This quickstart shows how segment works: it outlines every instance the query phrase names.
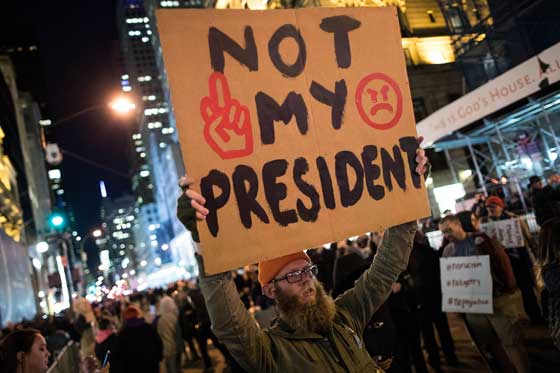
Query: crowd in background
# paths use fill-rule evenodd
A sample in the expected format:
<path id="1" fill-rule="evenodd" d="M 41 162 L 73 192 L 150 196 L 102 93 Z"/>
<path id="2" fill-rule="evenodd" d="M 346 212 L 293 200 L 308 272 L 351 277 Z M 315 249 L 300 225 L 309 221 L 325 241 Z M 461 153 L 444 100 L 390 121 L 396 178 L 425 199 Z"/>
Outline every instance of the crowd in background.
<path id="1" fill-rule="evenodd" d="M 482 352 L 488 347 L 488 362 L 500 368 L 510 363 L 518 369 L 523 365 L 523 341 L 519 336 L 513 337 L 518 319 L 527 318 L 531 323 L 542 324 L 549 320 L 554 340 L 560 343 L 560 187 L 560 179 L 557 175 L 545 186 L 539 178 L 531 178 L 530 200 L 541 228 L 540 241 L 529 230 L 523 220 L 524 246 L 504 249 L 497 241 L 480 233 L 480 223 L 517 217 L 511 210 L 516 207 L 517 200 L 512 201 L 500 194 L 489 196 L 478 194 L 472 209 L 454 215 L 449 213 L 441 220 L 428 219 L 420 221 L 408 267 L 393 285 L 390 297 L 371 319 L 363 335 L 365 347 L 378 365 L 391 372 L 428 372 L 428 367 L 441 372 L 441 356 L 450 367 L 459 365 L 447 316 L 441 309 L 440 256 L 480 255 L 480 249 L 491 257 L 494 288 L 502 292 L 493 299 L 496 306 L 504 294 L 508 294 L 508 302 L 519 307 L 508 311 L 509 325 L 494 318 L 464 319 L 471 336 Z M 37 347 L 37 366 L 21 371 L 27 373 L 42 372 L 45 365 L 50 365 L 69 341 L 79 342 L 81 356 L 96 360 L 91 369 L 84 366 L 84 371 L 97 371 L 107 362 L 106 370 L 113 372 L 179 372 L 191 361 L 202 360 L 206 371 L 212 371 L 213 362 L 208 353 L 209 340 L 220 351 L 232 372 L 243 372 L 212 332 L 210 319 L 196 277 L 169 285 L 167 289 L 153 289 L 98 303 L 90 303 L 84 298 L 75 299 L 72 309 L 54 317 L 43 316 L 8 327 L 1 331 L 1 373 L 17 371 L 13 368 L 20 364 L 18 348 L 29 354 Z M 308 255 L 318 268 L 317 276 L 327 291 L 334 297 L 353 287 L 355 281 L 370 266 L 384 232 L 371 232 L 355 238 L 308 250 Z M 262 328 L 266 328 L 277 315 L 273 302 L 261 293 L 256 264 L 234 271 L 235 283 L 242 301 Z M 445 236 L 441 247 L 431 247 L 425 233 L 441 228 Z M 491 341 L 478 331 L 488 327 L 495 328 L 498 338 Z M 473 242 L 470 255 L 468 244 L 469 239 Z"/>

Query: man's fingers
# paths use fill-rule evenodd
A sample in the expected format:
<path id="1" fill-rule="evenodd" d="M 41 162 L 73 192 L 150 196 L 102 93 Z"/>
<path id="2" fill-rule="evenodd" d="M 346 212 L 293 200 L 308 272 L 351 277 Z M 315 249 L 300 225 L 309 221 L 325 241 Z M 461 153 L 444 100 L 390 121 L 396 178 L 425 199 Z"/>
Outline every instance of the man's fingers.
<path id="1" fill-rule="evenodd" d="M 194 201 L 195 201 L 201 205 L 204 205 L 206 202 L 205 198 L 199 193 L 193 190 L 190 189 L 185 192 L 185 193 L 187 196 L 189 198 Z"/>
<path id="2" fill-rule="evenodd" d="M 420 146 L 424 139 L 424 137 L 423 136 L 419 136 L 417 137 L 416 138 L 417 144 Z"/>
<path id="3" fill-rule="evenodd" d="M 203 215 L 197 211 L 196 214 L 196 218 L 199 220 L 204 220 L 206 219 L 206 215 Z"/>
<path id="4" fill-rule="evenodd" d="M 195 200 L 191 200 L 191 205 L 196 211 L 198 213 L 205 216 L 208 215 L 209 211 L 208 209 L 207 209 L 201 204 Z"/>

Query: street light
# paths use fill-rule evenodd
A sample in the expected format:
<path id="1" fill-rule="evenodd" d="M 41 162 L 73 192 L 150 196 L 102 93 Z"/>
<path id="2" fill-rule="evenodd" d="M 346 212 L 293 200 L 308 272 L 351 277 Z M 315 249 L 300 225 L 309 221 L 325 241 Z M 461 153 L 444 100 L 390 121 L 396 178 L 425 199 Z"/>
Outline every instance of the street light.
<path id="1" fill-rule="evenodd" d="M 49 248 L 49 244 L 47 242 L 43 241 L 42 241 L 38 243 L 37 242 L 36 249 L 39 254 L 42 254 L 47 252 Z"/>
<path id="2" fill-rule="evenodd" d="M 136 108 L 136 105 L 130 100 L 126 97 L 122 96 L 116 99 L 109 104 L 110 108 L 116 112 L 120 114 L 127 114 L 132 111 Z"/>
<path id="3" fill-rule="evenodd" d="M 52 125 L 57 126 L 63 123 L 73 119 L 85 113 L 108 107 L 115 112 L 121 115 L 130 113 L 135 110 L 136 106 L 130 99 L 123 95 L 120 95 L 108 103 L 95 104 L 72 114 L 66 116 L 54 121 L 54 123 L 50 121 L 42 121 L 44 122 L 43 126 L 48 126 Z"/>

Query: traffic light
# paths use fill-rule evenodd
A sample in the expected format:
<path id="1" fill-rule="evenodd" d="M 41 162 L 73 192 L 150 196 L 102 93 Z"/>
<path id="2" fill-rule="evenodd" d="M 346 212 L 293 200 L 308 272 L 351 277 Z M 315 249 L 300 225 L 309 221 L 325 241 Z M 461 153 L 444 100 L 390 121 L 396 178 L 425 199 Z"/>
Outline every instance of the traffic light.
<path id="1" fill-rule="evenodd" d="M 65 218 L 62 214 L 58 213 L 52 213 L 49 217 L 49 225 L 54 229 L 59 229 L 64 227 L 66 223 L 66 219 Z"/>

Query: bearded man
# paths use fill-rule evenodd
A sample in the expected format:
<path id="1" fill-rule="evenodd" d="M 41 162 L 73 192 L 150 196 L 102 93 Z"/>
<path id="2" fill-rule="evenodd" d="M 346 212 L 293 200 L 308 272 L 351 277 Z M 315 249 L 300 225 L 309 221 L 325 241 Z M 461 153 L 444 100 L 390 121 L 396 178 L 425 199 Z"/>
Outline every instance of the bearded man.
<path id="1" fill-rule="evenodd" d="M 230 272 L 206 276 L 202 256 L 197 254 L 201 287 L 212 323 L 212 329 L 220 342 L 224 344 L 239 364 L 248 372 L 311 373 L 354 372 L 382 372 L 367 353 L 362 337 L 364 329 L 375 311 L 386 301 L 399 274 L 406 269 L 417 226 L 416 220 L 388 229 L 369 269 L 357 280 L 354 288 L 347 291 L 334 300 L 324 292 L 322 285 L 316 280 L 317 269 L 303 251 L 259 263 L 259 281 L 266 296 L 276 301 L 279 315 L 268 329 L 261 329 L 241 301 Z M 209 211 L 204 206 L 205 200 L 200 194 L 187 188 L 193 181 L 183 177 L 179 184 L 187 191 L 179 198 L 178 217 L 198 242 L 195 220 L 204 220 Z M 421 175 L 425 174 L 427 159 L 423 150 L 418 148 L 416 160 L 417 164 L 416 172 Z"/>

